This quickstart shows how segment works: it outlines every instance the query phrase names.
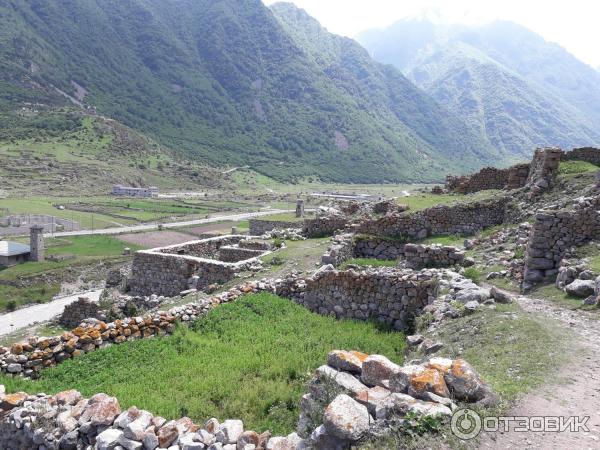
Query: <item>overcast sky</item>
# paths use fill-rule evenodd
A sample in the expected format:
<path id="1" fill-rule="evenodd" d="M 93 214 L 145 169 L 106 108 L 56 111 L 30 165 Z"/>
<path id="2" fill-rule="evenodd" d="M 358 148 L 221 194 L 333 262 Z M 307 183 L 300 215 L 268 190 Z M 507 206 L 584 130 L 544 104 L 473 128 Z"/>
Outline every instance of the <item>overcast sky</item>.
<path id="1" fill-rule="evenodd" d="M 428 17 L 436 17 L 439 22 L 454 23 L 479 24 L 498 19 L 514 21 L 538 33 L 548 40 L 559 44 L 585 62 L 595 67 L 600 66 L 600 0 L 292 0 L 296 5 L 306 10 L 332 32 L 352 37 L 367 29 L 384 27 L 399 19 L 409 17 L 421 17 L 426 10 Z M 273 4 L 275 0 L 264 0 L 266 4 Z"/>

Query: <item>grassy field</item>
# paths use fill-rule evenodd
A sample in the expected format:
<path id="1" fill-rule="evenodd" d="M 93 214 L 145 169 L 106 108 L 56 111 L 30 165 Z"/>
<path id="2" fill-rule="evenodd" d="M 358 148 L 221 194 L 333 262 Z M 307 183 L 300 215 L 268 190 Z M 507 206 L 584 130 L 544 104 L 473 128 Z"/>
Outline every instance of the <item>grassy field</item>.
<path id="1" fill-rule="evenodd" d="M 142 249 L 140 246 L 125 243 L 113 237 L 107 236 L 79 236 L 75 237 L 46 239 L 46 256 L 56 256 L 62 258 L 56 261 L 47 260 L 41 263 L 29 262 L 4 269 L 0 269 L 0 282 L 10 282 L 24 277 L 39 276 L 43 274 L 60 274 L 60 271 L 72 268 L 79 267 L 101 261 L 121 260 L 124 248 L 128 247 L 133 250 Z M 50 300 L 59 292 L 59 285 L 54 283 L 50 284 L 34 283 L 28 287 L 19 288 L 10 286 L 6 284 L 0 284 L 0 312 L 10 307 L 19 306 L 32 303 L 42 303 Z"/>
<path id="2" fill-rule="evenodd" d="M 181 327 L 173 336 L 128 343 L 92 353 L 43 372 L 41 380 L 35 381 L 0 376 L 0 383 L 5 384 L 8 391 L 55 392 L 75 387 L 88 396 L 98 392 L 105 392 L 118 398 L 123 409 L 134 405 L 168 418 L 176 418 L 186 415 L 200 422 L 210 417 L 243 419 L 247 429 L 265 430 L 269 429 L 276 434 L 288 433 L 294 430 L 298 415 L 298 404 L 306 383 L 316 367 L 325 363 L 327 353 L 333 349 L 353 349 L 386 355 L 398 363 L 402 362 L 405 341 L 402 333 L 383 331 L 371 322 L 339 321 L 312 313 L 288 300 L 264 293 L 242 298 L 236 302 L 219 307 L 197 322 L 193 331 Z"/>
<path id="3" fill-rule="evenodd" d="M 597 172 L 600 168 L 594 164 L 584 161 L 561 161 L 559 168 L 559 174 L 565 175 L 574 174 L 579 174 L 593 172 Z"/>

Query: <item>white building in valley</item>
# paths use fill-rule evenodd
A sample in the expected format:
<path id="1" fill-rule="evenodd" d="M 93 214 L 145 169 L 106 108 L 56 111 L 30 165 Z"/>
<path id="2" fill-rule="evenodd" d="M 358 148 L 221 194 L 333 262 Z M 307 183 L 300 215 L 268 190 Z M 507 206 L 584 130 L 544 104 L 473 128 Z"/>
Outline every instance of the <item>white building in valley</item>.
<path id="1" fill-rule="evenodd" d="M 113 188 L 112 194 L 116 196 L 136 197 L 147 198 L 153 198 L 158 197 L 159 193 L 159 188 L 151 186 L 149 187 L 143 187 L 141 188 L 117 185 L 116 184 Z"/>

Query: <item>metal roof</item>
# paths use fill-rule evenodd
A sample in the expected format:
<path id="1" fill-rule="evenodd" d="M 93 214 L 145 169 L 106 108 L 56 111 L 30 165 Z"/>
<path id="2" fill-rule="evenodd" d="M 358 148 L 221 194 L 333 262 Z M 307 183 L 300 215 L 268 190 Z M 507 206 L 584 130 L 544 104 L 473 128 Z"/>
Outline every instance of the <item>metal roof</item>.
<path id="1" fill-rule="evenodd" d="M 14 242 L 6 241 L 0 241 L 0 256 L 14 256 L 24 254 L 30 252 L 30 246 L 23 244 Z"/>

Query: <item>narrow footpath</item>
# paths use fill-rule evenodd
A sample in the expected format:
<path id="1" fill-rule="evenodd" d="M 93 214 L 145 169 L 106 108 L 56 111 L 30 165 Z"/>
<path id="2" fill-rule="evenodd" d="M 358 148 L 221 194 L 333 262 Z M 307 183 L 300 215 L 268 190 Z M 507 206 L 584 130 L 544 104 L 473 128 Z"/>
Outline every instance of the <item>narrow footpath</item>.
<path id="1" fill-rule="evenodd" d="M 517 432 L 512 427 L 510 431 L 483 435 L 480 442 L 480 449 L 526 449 L 561 450 L 600 449 L 600 313 L 568 309 L 546 300 L 537 299 L 526 296 L 518 296 L 517 301 L 523 310 L 531 313 L 540 318 L 548 318 L 548 322 L 564 328 L 573 336 L 571 346 L 573 361 L 566 366 L 561 368 L 555 381 L 541 387 L 524 396 L 507 415 L 512 416 L 533 416 L 590 417 L 586 424 L 590 432 Z"/>

